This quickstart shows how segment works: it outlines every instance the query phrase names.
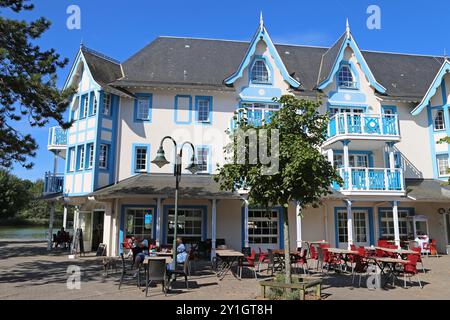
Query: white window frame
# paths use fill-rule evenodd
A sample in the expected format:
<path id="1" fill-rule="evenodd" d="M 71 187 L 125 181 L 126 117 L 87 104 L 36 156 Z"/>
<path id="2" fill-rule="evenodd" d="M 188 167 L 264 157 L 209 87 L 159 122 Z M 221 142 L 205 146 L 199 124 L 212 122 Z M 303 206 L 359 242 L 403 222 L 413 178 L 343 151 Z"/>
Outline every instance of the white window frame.
<path id="1" fill-rule="evenodd" d="M 196 148 L 196 158 L 198 165 L 199 172 L 209 172 L 210 151 L 210 147 L 208 146 L 200 146 Z M 201 162 L 203 161 L 206 154 L 206 161 Z M 203 151 L 201 154 L 200 151 Z M 206 149 L 206 153 L 204 152 Z"/>
<path id="2" fill-rule="evenodd" d="M 83 101 L 83 118 L 86 118 L 88 116 L 89 104 L 89 94 L 86 94 Z"/>
<path id="3" fill-rule="evenodd" d="M 247 109 L 247 117 L 249 117 L 249 114 L 255 114 L 255 111 L 260 111 L 261 113 L 261 123 L 265 123 L 272 113 L 279 110 L 280 108 L 281 107 L 277 104 L 271 103 L 261 103 L 257 102 L 253 103 L 245 102 L 241 104 L 243 108 Z"/>
<path id="4" fill-rule="evenodd" d="M 438 173 L 439 177 L 445 177 L 450 176 L 449 162 L 448 155 L 446 154 L 439 154 L 441 155 L 437 155 L 436 158 Z M 441 170 L 445 168 L 445 171 Z"/>
<path id="5" fill-rule="evenodd" d="M 103 97 L 103 115 L 110 116 L 111 101 L 111 97 L 110 93 L 104 92 Z"/>
<path id="6" fill-rule="evenodd" d="M 355 78 L 352 72 L 350 65 L 346 64 L 343 64 L 339 69 L 337 76 L 337 83 L 339 88 L 349 89 L 353 89 L 357 87 L 356 86 Z M 342 80 L 340 79 L 343 78 Z"/>
<path id="7" fill-rule="evenodd" d="M 128 224 L 129 220 L 128 216 L 133 215 L 132 230 L 131 234 L 137 239 L 153 239 L 153 232 L 154 224 L 153 226 L 154 216 L 155 213 L 153 208 L 133 207 L 127 207 L 125 210 L 125 236 L 129 236 L 128 229 Z M 151 214 L 152 216 L 150 229 L 145 229 L 145 214 Z M 138 227 L 143 229 L 141 230 L 147 232 L 136 233 L 136 226 L 140 226 Z M 133 210 L 133 213 L 129 212 Z M 139 212 L 139 215 L 135 214 Z"/>
<path id="8" fill-rule="evenodd" d="M 92 169 L 93 168 L 94 154 L 94 144 L 92 143 L 87 146 L 89 146 L 88 155 L 88 169 Z"/>
<path id="9" fill-rule="evenodd" d="M 438 131 L 445 130 L 446 128 L 445 123 L 445 119 L 444 110 L 440 109 L 436 110 L 433 110 L 433 125 L 434 131 Z"/>
<path id="10" fill-rule="evenodd" d="M 105 144 L 101 144 L 100 146 L 99 157 L 99 168 L 102 169 L 107 169 L 108 165 L 108 157 L 109 145 Z"/>
<path id="11" fill-rule="evenodd" d="M 76 154 L 74 146 L 69 149 L 69 171 L 71 172 L 75 171 L 76 158 Z"/>
<path id="12" fill-rule="evenodd" d="M 139 120 L 147 121 L 151 120 L 150 102 L 149 97 L 139 97 L 137 98 L 137 102 L 136 119 Z M 145 115 L 144 117 L 144 113 L 145 111 Z"/>
<path id="13" fill-rule="evenodd" d="M 280 212 L 275 209 L 269 209 L 270 217 L 265 216 L 267 215 L 266 209 L 255 209 L 249 208 L 248 215 L 248 223 L 247 228 L 248 234 L 249 244 L 257 246 L 260 245 L 268 245 L 278 247 L 280 243 Z M 254 233 L 258 228 L 258 223 L 262 229 L 262 230 L 267 229 L 269 232 L 265 234 L 261 230 L 261 233 Z M 262 226 L 260 225 L 267 222 L 268 226 Z M 263 239 L 269 239 L 268 242 L 263 242 Z M 273 242 L 273 238 L 276 238 L 276 242 Z M 261 239 L 256 243 L 255 239 Z M 276 233 L 272 233 L 275 229 Z M 258 212 L 257 216 L 254 215 Z"/>
<path id="14" fill-rule="evenodd" d="M 98 101 L 96 93 L 94 91 L 93 96 L 93 104 L 92 115 L 96 115 L 98 107 Z"/>
<path id="15" fill-rule="evenodd" d="M 393 211 L 392 209 L 380 209 L 379 213 L 380 215 L 380 223 L 379 227 L 380 229 L 379 233 L 381 238 L 394 238 L 395 236 L 394 232 Z M 411 232 L 410 227 L 410 222 L 407 218 L 409 215 L 409 211 L 406 209 L 398 208 L 399 233 L 400 238 L 404 237 L 408 237 L 408 233 Z M 387 230 L 387 232 L 383 234 L 383 228 Z M 406 233 L 402 232 L 406 227 Z M 383 215 L 387 213 L 387 216 Z"/>
<path id="16" fill-rule="evenodd" d="M 79 153 L 79 163 L 78 170 L 84 170 L 85 164 L 85 145 L 83 145 L 78 147 Z"/>
<path id="17" fill-rule="evenodd" d="M 198 98 L 197 99 L 197 122 L 208 123 L 211 121 L 211 99 L 206 97 L 200 97 Z M 202 115 L 205 114 L 208 116 L 205 118 L 201 118 L 201 114 Z M 206 102 L 206 106 L 201 104 Z"/>
<path id="18" fill-rule="evenodd" d="M 136 146 L 134 152 L 135 152 L 134 167 L 134 171 L 137 172 L 146 172 L 148 164 L 147 165 L 148 159 L 146 158 L 148 158 L 147 154 L 148 152 L 148 148 L 145 146 Z M 141 166 L 142 164 L 143 161 L 144 168 L 139 169 L 138 166 Z M 144 159 L 141 159 L 143 155 Z M 141 152 L 143 149 L 143 153 Z"/>
<path id="19" fill-rule="evenodd" d="M 191 238 L 198 238 L 202 241 L 203 234 L 203 230 L 204 226 L 203 217 L 204 212 L 201 208 L 197 208 L 180 207 L 178 210 L 178 224 L 184 224 L 187 222 L 200 222 L 200 227 L 194 226 L 189 227 L 190 232 L 186 232 L 186 227 L 184 228 L 185 232 L 183 233 L 177 233 L 177 237 L 186 238 L 186 237 Z M 165 228 L 166 228 L 166 239 L 167 243 L 172 243 L 173 237 L 173 230 L 168 227 L 171 225 L 170 221 L 173 221 L 174 212 L 174 208 L 170 208 L 167 212 L 167 220 Z M 185 213 L 191 211 L 191 212 L 195 211 L 201 215 L 199 216 L 186 216 Z M 169 240 L 169 237 L 172 237 L 172 240 Z M 196 233 L 191 231 L 197 231 Z M 170 229 L 172 232 L 170 233 Z"/>
<path id="20" fill-rule="evenodd" d="M 267 84 L 271 83 L 271 78 L 270 71 L 265 60 L 263 59 L 256 59 L 254 62 L 250 71 L 250 78 L 252 83 L 261 84 Z M 261 70 L 254 69 L 260 67 L 256 65 L 260 63 L 262 63 L 263 69 L 262 67 Z M 255 72 L 259 72 L 262 74 L 255 74 Z M 258 76 L 258 79 L 255 79 L 256 76 Z M 264 77 L 268 77 L 265 80 Z"/>
<path id="21" fill-rule="evenodd" d="M 349 165 L 350 167 L 363 168 L 369 168 L 369 155 L 365 154 L 349 154 Z M 336 168 L 340 168 L 344 167 L 344 158 L 343 154 L 334 154 L 334 165 Z M 356 166 L 356 162 L 358 158 L 359 157 L 364 157 L 366 166 Z M 342 163 L 340 166 L 339 162 L 342 161 L 341 163 Z M 353 166 L 352 164 L 353 161 Z"/>

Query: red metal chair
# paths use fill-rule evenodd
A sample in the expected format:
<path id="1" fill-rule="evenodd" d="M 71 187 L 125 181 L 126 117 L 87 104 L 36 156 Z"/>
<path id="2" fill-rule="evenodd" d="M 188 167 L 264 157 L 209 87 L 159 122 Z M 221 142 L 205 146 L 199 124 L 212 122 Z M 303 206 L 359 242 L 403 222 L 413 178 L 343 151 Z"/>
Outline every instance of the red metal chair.
<path id="1" fill-rule="evenodd" d="M 316 269 L 318 269 L 319 262 L 318 261 L 318 253 L 315 247 L 316 246 L 311 245 L 310 248 L 310 260 L 315 260 L 316 262 Z"/>
<path id="2" fill-rule="evenodd" d="M 296 265 L 296 269 L 298 264 L 299 265 L 302 267 L 304 273 L 307 274 L 308 272 L 307 253 L 307 249 L 304 249 L 303 252 L 299 251 L 297 255 L 295 255 L 291 261 L 291 263 Z"/>
<path id="3" fill-rule="evenodd" d="M 340 256 L 341 255 L 330 253 L 327 248 L 325 248 L 319 247 L 322 253 L 320 258 L 320 253 L 319 256 L 319 260 L 321 263 L 321 267 L 322 271 L 325 264 L 327 265 L 327 273 L 329 272 L 331 265 L 334 265 L 335 267 L 339 266 L 342 272 L 342 262 Z"/>
<path id="4" fill-rule="evenodd" d="M 352 244 L 350 246 L 351 251 L 357 251 L 357 249 L 356 245 Z"/>
<path id="5" fill-rule="evenodd" d="M 362 275 L 367 275 L 368 262 L 366 261 L 362 255 L 355 255 L 354 258 L 355 265 L 352 269 L 352 285 L 353 287 L 355 274 L 359 274 L 359 288 L 361 285 L 361 281 Z M 358 251 L 361 252 L 365 249 L 363 248 L 359 248 Z"/>
<path id="6" fill-rule="evenodd" d="M 419 257 L 417 254 L 409 254 L 407 257 L 408 263 L 404 264 L 403 269 L 400 273 L 403 273 L 404 279 L 404 286 L 406 289 L 406 276 L 409 276 L 410 280 L 409 280 L 411 283 L 411 277 L 413 276 L 417 276 L 420 288 L 422 289 L 422 287 L 420 279 L 417 268 L 417 264 Z"/>
<path id="7" fill-rule="evenodd" d="M 422 271 L 425 273 L 426 272 L 424 268 L 423 262 L 421 258 L 421 248 L 419 247 L 414 247 L 410 249 L 413 249 L 411 250 L 417 252 L 418 259 L 417 262 L 420 262 L 422 267 Z"/>
<path id="8" fill-rule="evenodd" d="M 437 250 L 437 241 L 433 239 L 429 241 L 431 242 L 429 243 L 425 243 L 423 244 L 423 248 L 425 252 L 429 252 L 429 255 L 433 255 L 434 256 L 439 257 Z"/>
<path id="9" fill-rule="evenodd" d="M 257 275 L 255 262 L 256 258 L 256 253 L 253 249 L 250 256 L 247 256 L 240 260 L 239 269 L 240 278 L 242 278 L 242 271 L 243 267 L 246 267 L 253 271 L 255 276 L 255 279 L 257 279 Z"/>
<path id="10" fill-rule="evenodd" d="M 388 256 L 386 252 L 380 249 L 376 249 L 375 252 L 375 256 L 378 257 L 386 257 Z"/>
<path id="11" fill-rule="evenodd" d="M 258 272 L 260 272 L 260 270 L 262 263 L 269 263 L 269 260 L 268 253 L 261 250 L 263 249 L 259 248 L 258 261 Z"/>

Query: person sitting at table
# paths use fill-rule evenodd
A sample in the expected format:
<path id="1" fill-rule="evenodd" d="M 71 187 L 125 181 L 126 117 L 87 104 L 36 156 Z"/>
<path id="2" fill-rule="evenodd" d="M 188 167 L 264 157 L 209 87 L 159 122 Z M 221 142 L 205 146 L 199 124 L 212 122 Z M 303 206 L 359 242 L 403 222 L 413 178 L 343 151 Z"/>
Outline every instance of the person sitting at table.
<path id="1" fill-rule="evenodd" d="M 67 238 L 67 234 L 64 228 L 65 227 L 61 227 L 61 229 L 57 232 L 56 241 L 57 242 L 55 247 L 57 247 L 61 244 L 64 243 L 64 247 L 66 247 L 66 243 L 65 239 Z"/>
<path id="2" fill-rule="evenodd" d="M 186 260 L 187 256 L 187 252 L 184 244 L 183 243 L 182 238 L 178 237 L 176 240 L 177 246 L 176 251 L 177 249 L 177 254 L 176 259 L 177 265 L 179 264 L 183 264 Z M 168 269 L 172 268 L 172 264 L 170 264 Z"/>
<path id="3" fill-rule="evenodd" d="M 133 267 L 136 269 L 135 276 L 139 270 L 140 265 L 144 262 L 145 256 L 148 255 L 148 240 L 145 239 L 140 242 L 136 239 L 134 243 L 132 249 L 134 261 Z"/>

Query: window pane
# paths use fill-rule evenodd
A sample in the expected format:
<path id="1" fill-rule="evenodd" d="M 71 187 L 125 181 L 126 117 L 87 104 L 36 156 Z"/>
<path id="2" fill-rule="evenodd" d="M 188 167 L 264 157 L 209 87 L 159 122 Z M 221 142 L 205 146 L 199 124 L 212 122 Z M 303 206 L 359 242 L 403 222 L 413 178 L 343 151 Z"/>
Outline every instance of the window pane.
<path id="1" fill-rule="evenodd" d="M 262 60 L 256 60 L 252 68 L 251 73 L 251 80 L 255 82 L 264 83 L 268 83 L 269 81 L 269 76 L 267 68 L 265 62 Z"/>

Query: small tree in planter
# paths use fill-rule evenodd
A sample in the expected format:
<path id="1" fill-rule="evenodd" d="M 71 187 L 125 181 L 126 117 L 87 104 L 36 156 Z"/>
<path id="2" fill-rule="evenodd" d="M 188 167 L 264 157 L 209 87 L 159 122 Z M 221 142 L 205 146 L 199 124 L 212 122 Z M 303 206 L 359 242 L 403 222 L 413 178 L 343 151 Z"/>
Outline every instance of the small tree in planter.
<path id="1" fill-rule="evenodd" d="M 236 130 L 230 132 L 231 143 L 225 147 L 227 163 L 219 168 L 219 173 L 215 178 L 223 190 L 236 190 L 248 188 L 248 200 L 250 205 L 268 208 L 275 205 L 282 205 L 284 218 L 284 241 L 286 266 L 285 271 L 285 284 L 291 284 L 289 229 L 288 206 L 291 201 L 298 201 L 302 209 L 308 206 L 317 207 L 322 197 L 330 193 L 330 187 L 333 182 L 341 183 L 341 179 L 331 164 L 320 152 L 320 147 L 325 140 L 328 116 L 319 114 L 318 110 L 320 103 L 301 99 L 289 95 L 285 95 L 276 101 L 283 107 L 271 115 L 270 120 L 265 123 L 257 124 L 244 117 L 240 119 L 236 118 Z M 249 151 L 253 148 L 250 130 L 255 131 L 257 137 L 267 138 L 260 130 L 267 129 L 266 135 L 270 135 L 269 148 L 265 149 L 263 140 L 257 142 L 257 155 Z M 277 161 L 279 170 L 273 171 L 269 170 L 265 155 L 266 150 L 273 150 L 271 155 L 272 161 Z M 243 159 L 242 150 L 239 146 L 243 142 L 245 146 L 245 161 L 238 161 Z M 272 139 L 278 134 L 279 139 Z"/>

